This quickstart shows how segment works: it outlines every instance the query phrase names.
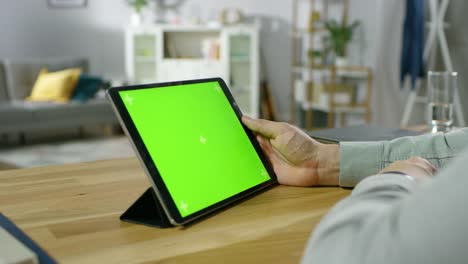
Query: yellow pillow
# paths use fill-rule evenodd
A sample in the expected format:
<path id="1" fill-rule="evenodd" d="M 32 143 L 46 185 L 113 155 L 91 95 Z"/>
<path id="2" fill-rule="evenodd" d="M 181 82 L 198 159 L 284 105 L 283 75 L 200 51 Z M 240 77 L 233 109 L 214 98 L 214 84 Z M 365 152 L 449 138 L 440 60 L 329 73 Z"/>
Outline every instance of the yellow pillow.
<path id="1" fill-rule="evenodd" d="M 53 72 L 49 73 L 47 69 L 41 69 L 33 88 L 31 94 L 26 100 L 33 101 L 46 101 L 61 102 L 65 102 L 69 101 L 81 73 L 81 69 L 76 68 Z"/>

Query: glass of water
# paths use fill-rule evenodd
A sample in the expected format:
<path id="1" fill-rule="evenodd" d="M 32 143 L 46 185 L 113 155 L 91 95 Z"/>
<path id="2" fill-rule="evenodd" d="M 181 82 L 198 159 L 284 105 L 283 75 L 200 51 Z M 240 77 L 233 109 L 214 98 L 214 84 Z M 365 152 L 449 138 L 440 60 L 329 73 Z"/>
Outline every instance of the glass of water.
<path id="1" fill-rule="evenodd" d="M 427 88 L 428 102 L 427 115 L 428 113 L 428 124 L 432 133 L 441 132 L 446 132 L 451 129 L 453 122 L 453 105 L 455 90 L 457 87 L 457 72 L 440 72 L 428 71 L 428 84 Z"/>

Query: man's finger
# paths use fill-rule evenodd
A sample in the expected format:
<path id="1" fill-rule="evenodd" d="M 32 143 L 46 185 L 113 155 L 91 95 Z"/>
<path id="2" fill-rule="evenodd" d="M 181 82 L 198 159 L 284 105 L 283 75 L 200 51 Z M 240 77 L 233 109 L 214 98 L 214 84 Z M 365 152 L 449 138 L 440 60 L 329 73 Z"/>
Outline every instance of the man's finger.
<path id="1" fill-rule="evenodd" d="M 431 169 L 433 174 L 437 172 L 437 168 L 433 165 L 431 164 L 433 163 L 431 163 L 426 159 L 421 160 Z"/>
<path id="2" fill-rule="evenodd" d="M 430 168 L 426 166 L 421 164 L 416 164 L 415 162 L 414 166 L 418 167 L 420 169 L 425 172 L 428 176 L 433 176 L 434 174 L 434 173 Z"/>
<path id="3" fill-rule="evenodd" d="M 432 173 L 430 174 L 434 174 L 438 171 L 437 170 L 428 160 L 421 157 L 416 156 L 409 159 L 411 160 L 411 161 L 421 165 L 422 166 L 423 166 L 428 170 Z"/>
<path id="4" fill-rule="evenodd" d="M 242 118 L 242 122 L 250 129 L 255 132 L 267 138 L 274 138 L 280 134 L 282 130 L 282 126 L 281 123 L 271 121 L 262 119 L 254 119 L 247 116 L 243 116 Z"/>
<path id="5" fill-rule="evenodd" d="M 427 159 L 422 159 L 421 162 L 423 162 L 428 169 L 433 173 L 431 174 L 435 174 L 437 172 L 437 168 L 430 163 Z"/>

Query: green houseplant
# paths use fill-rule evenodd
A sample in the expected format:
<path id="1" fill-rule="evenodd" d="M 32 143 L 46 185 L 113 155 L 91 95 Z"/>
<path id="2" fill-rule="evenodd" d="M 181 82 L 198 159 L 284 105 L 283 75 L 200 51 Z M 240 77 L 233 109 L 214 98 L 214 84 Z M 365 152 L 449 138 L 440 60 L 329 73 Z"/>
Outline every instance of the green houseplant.
<path id="1" fill-rule="evenodd" d="M 148 0 L 127 0 L 127 3 L 134 8 L 134 9 L 136 13 L 140 13 L 142 8 L 148 5 Z"/>
<path id="2" fill-rule="evenodd" d="M 140 26 L 138 25 L 142 24 L 142 15 L 141 10 L 149 4 L 148 0 L 127 0 L 128 5 L 129 5 L 133 8 L 133 12 L 132 12 L 130 17 L 130 21 L 133 26 Z"/>
<path id="3" fill-rule="evenodd" d="M 349 25 L 346 25 L 342 23 L 339 23 L 335 20 L 331 20 L 325 23 L 325 27 L 330 34 L 330 45 L 334 52 L 337 58 L 344 59 L 345 54 L 346 46 L 351 39 L 352 39 L 352 35 L 355 28 L 359 25 L 359 21 L 356 21 Z"/>

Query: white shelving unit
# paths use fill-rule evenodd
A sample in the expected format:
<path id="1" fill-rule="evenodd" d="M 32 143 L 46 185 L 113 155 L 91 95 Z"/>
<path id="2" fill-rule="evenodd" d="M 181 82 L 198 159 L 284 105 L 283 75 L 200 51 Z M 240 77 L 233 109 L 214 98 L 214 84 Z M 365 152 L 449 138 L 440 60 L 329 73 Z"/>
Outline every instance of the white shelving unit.
<path id="1" fill-rule="evenodd" d="M 221 77 L 226 81 L 233 95 L 243 112 L 257 118 L 259 114 L 259 47 L 258 26 L 243 24 L 242 25 L 209 27 L 205 26 L 156 25 L 126 28 L 125 33 L 126 61 L 126 70 L 127 78 L 131 83 L 136 84 L 183 80 L 200 78 Z"/>
<path id="2" fill-rule="evenodd" d="M 333 19 L 347 25 L 349 0 L 332 1 L 324 0 L 294 0 L 292 11 L 291 45 L 292 49 L 291 74 L 291 107 L 290 111 L 291 117 L 290 122 L 308 129 L 328 128 L 348 125 L 346 118 L 355 115 L 364 117 L 357 121 L 364 123 L 371 123 L 371 111 L 370 107 L 372 78 L 372 70 L 368 67 L 353 64 L 339 65 L 331 59 L 328 45 L 330 35 L 325 25 L 326 21 Z M 314 123 L 312 119 L 318 112 L 323 117 Z M 320 121 L 326 117 L 326 124 Z"/>

